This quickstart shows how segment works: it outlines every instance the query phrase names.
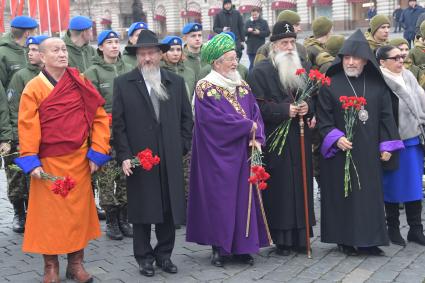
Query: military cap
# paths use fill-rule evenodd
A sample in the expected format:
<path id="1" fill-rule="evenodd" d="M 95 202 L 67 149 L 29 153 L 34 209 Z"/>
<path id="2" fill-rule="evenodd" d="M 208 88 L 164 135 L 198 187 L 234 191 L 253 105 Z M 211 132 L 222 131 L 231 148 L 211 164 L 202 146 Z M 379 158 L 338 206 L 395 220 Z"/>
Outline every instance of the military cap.
<path id="1" fill-rule="evenodd" d="M 107 39 L 114 38 L 119 38 L 119 34 L 116 32 L 112 30 L 104 30 L 99 34 L 97 39 L 98 45 L 102 45 L 105 40 Z"/>
<path id="2" fill-rule="evenodd" d="M 32 29 L 37 28 L 38 24 L 37 21 L 30 17 L 26 16 L 16 16 L 11 22 L 11 27 L 15 28 L 24 29 Z"/>
<path id="3" fill-rule="evenodd" d="M 40 35 L 38 36 L 32 36 L 28 37 L 26 41 L 25 46 L 29 46 L 31 44 L 41 45 L 40 44 L 46 39 L 50 37 L 45 35 Z"/>
<path id="4" fill-rule="evenodd" d="M 148 24 L 144 22 L 137 22 L 133 23 L 129 28 L 128 31 L 128 37 L 132 36 L 135 31 L 141 29 L 148 29 Z"/>
<path id="5" fill-rule="evenodd" d="M 182 34 L 184 34 L 184 35 L 189 33 L 192 32 L 202 31 L 202 25 L 198 23 L 189 23 L 185 25 L 182 30 Z"/>
<path id="6" fill-rule="evenodd" d="M 183 41 L 180 37 L 176 36 L 166 36 L 161 42 L 161 43 L 166 44 L 170 46 L 177 45 L 183 45 Z"/>
<path id="7" fill-rule="evenodd" d="M 379 28 L 380 27 L 385 24 L 389 24 L 390 26 L 390 20 L 387 16 L 383 15 L 376 15 L 371 19 L 369 24 L 370 28 L 370 32 L 372 36 L 375 34 L 375 33 Z"/>
<path id="8" fill-rule="evenodd" d="M 92 27 L 93 23 L 91 19 L 85 16 L 74 16 L 70 21 L 69 26 L 69 30 L 77 30 L 79 31 L 88 29 Z"/>
<path id="9" fill-rule="evenodd" d="M 291 10 L 285 10 L 281 12 L 280 12 L 277 19 L 277 22 L 283 21 L 287 21 L 288 22 L 292 25 L 296 25 L 300 23 L 301 19 L 299 15 L 295 12 Z"/>
<path id="10" fill-rule="evenodd" d="M 313 21 L 312 26 L 313 34 L 315 38 L 319 38 L 328 34 L 331 30 L 333 25 L 332 21 L 328 18 L 324 16 L 320 16 Z"/>

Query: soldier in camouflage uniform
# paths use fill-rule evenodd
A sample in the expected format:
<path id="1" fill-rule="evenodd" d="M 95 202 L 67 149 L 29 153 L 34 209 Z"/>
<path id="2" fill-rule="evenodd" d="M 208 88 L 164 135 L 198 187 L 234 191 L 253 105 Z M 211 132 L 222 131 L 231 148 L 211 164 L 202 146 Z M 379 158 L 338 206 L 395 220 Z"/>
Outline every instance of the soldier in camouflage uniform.
<path id="1" fill-rule="evenodd" d="M 89 44 L 93 37 L 92 32 L 92 20 L 87 17 L 83 16 L 75 16 L 70 21 L 69 28 L 63 39 L 66 45 L 68 53 L 68 59 L 70 67 L 75 67 L 82 73 L 92 65 L 94 57 L 96 56 L 96 52 L 94 48 Z"/>
<path id="2" fill-rule="evenodd" d="M 316 60 L 318 69 L 321 73 L 325 73 L 332 64 L 333 61 L 337 55 L 343 44 L 345 40 L 344 36 L 342 35 L 331 35 L 325 44 L 325 50 L 317 56 Z"/>
<path id="3" fill-rule="evenodd" d="M 201 61 L 200 52 L 203 41 L 202 34 L 202 25 L 197 23 L 189 23 L 184 26 L 182 30 L 183 38 L 185 42 L 184 52 L 186 57 L 185 65 L 193 70 L 196 76 L 195 81 L 196 83 L 199 79 L 200 69 L 207 64 Z"/>
<path id="4" fill-rule="evenodd" d="M 128 32 L 128 42 L 127 46 L 133 45 L 136 44 L 139 35 L 142 30 L 147 29 L 148 29 L 148 27 L 147 23 L 141 22 L 135 22 L 129 27 Z M 137 59 L 135 54 L 130 54 L 125 48 L 122 56 L 122 60 L 127 64 L 131 65 L 133 68 L 137 66 Z"/>
<path id="5" fill-rule="evenodd" d="M 301 27 L 300 23 L 301 19 L 299 15 L 295 12 L 291 10 L 285 10 L 280 12 L 277 19 L 277 22 L 286 21 L 290 23 L 294 27 L 294 31 L 297 33 L 301 32 Z M 256 56 L 254 60 L 254 66 L 261 61 L 268 58 L 270 50 L 270 42 L 267 42 L 259 48 L 257 52 Z M 296 48 L 299 55 L 302 61 L 307 62 L 308 60 L 307 52 L 304 46 L 300 43 L 296 43 Z"/>
<path id="6" fill-rule="evenodd" d="M 126 181 L 124 175 L 117 164 L 114 158 L 102 168 L 102 170 L 96 173 L 94 179 L 99 190 L 100 207 L 106 211 L 106 234 L 110 239 L 117 240 L 123 239 L 123 236 L 129 237 L 133 237 L 133 231 L 131 226 L 128 222 L 127 213 L 127 200 Z M 92 66 L 88 68 L 84 74 L 94 85 L 105 100 L 104 107 L 109 116 L 112 113 L 113 89 L 113 84 L 114 78 L 132 70 L 133 67 L 123 62 L 120 55 L 120 47 L 119 36 L 115 31 L 109 30 L 105 30 L 98 35 L 98 47 L 97 51 L 99 55 L 95 58 Z M 111 155 L 115 158 L 115 151 Z"/>
<path id="7" fill-rule="evenodd" d="M 369 29 L 365 33 L 365 37 L 368 42 L 370 47 L 374 53 L 378 48 L 389 44 L 388 40 L 389 36 L 390 28 L 390 20 L 387 16 L 383 15 L 376 15 L 371 19 L 369 25 Z"/>
<path id="8" fill-rule="evenodd" d="M 412 72 L 415 77 L 420 85 L 424 88 L 425 88 L 425 70 L 423 70 L 417 66 L 412 64 L 412 60 L 406 56 L 409 54 L 409 49 L 407 40 L 403 38 L 395 38 L 391 40 L 390 40 L 389 44 L 394 46 L 401 50 L 401 54 L 405 59 L 403 64 L 406 69 Z"/>
<path id="9" fill-rule="evenodd" d="M 186 60 L 183 51 L 183 41 L 180 37 L 174 36 L 167 36 L 160 42 L 170 46 L 170 48 L 167 52 L 163 53 L 163 58 L 161 64 L 163 68 L 179 75 L 184 79 L 189 100 L 192 101 L 192 97 L 194 92 L 196 82 L 195 79 L 195 74 L 193 70 L 185 64 Z M 184 185 L 186 199 L 187 199 L 189 187 L 190 167 L 191 152 L 189 151 L 183 158 L 183 163 Z"/>
<path id="10" fill-rule="evenodd" d="M 312 24 L 313 35 L 305 39 L 304 45 L 307 50 L 308 58 L 312 65 L 313 69 L 318 69 L 320 62 L 317 62 L 317 58 L 319 54 L 325 51 L 325 44 L 330 36 L 332 29 L 333 24 L 331 20 L 326 17 L 321 16 L 315 19 Z"/>
<path id="11" fill-rule="evenodd" d="M 12 164 L 15 157 L 18 157 L 18 126 L 17 124 L 18 120 L 19 104 L 21 95 L 27 83 L 36 76 L 38 75 L 42 67 L 42 61 L 41 61 L 38 48 L 42 41 L 49 37 L 43 35 L 39 36 L 29 37 L 26 42 L 26 46 L 28 47 L 28 62 L 26 67 L 16 72 L 13 76 L 6 91 L 8 100 L 11 127 L 12 129 L 11 152 L 16 152 L 16 155 L 7 156 L 7 164 Z M 5 170 L 8 181 L 8 197 L 14 206 L 15 210 L 15 215 L 13 225 L 13 230 L 18 233 L 24 232 L 24 227 L 26 215 L 23 203 L 27 203 L 28 199 L 29 177 L 24 175 L 22 171 L 11 170 L 7 166 Z"/>
<path id="12" fill-rule="evenodd" d="M 414 42 L 414 47 L 410 50 L 408 58 L 409 57 L 410 59 L 412 64 L 418 66 L 420 69 L 425 70 L 425 41 L 424 43 L 425 35 L 425 20 L 420 26 L 420 33 L 416 36 L 416 40 Z"/>
<path id="13" fill-rule="evenodd" d="M 0 155 L 6 155 L 10 152 L 17 152 L 16 145 L 17 136 L 13 137 L 9 116 L 8 101 L 5 93 L 9 85 L 14 74 L 26 66 L 27 62 L 27 57 L 25 53 L 25 44 L 28 38 L 35 33 L 35 30 L 38 25 L 35 20 L 26 16 L 18 16 L 11 21 L 11 32 L 4 35 L 0 40 L 0 78 L 1 82 L 0 103 L 1 112 L 0 123 L 1 134 L 0 141 Z M 26 204 L 28 199 L 28 186 L 24 173 L 10 170 L 8 166 L 13 163 L 13 158 L 18 155 L 8 155 L 5 159 L 6 166 L 5 170 L 8 183 L 8 197 L 14 208 L 14 215 L 12 229 L 16 233 L 24 233 Z"/>

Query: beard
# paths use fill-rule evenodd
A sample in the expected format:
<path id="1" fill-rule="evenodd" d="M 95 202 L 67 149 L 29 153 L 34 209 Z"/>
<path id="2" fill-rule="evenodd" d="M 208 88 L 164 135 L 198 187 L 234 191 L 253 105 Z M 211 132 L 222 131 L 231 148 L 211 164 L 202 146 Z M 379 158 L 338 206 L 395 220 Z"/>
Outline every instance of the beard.
<path id="1" fill-rule="evenodd" d="M 348 77 L 359 77 L 363 71 L 364 67 L 352 68 L 345 67 L 343 64 L 343 68 L 345 73 Z"/>
<path id="2" fill-rule="evenodd" d="M 234 70 L 230 71 L 226 74 L 223 76 L 226 77 L 228 79 L 229 79 L 235 82 L 241 82 L 242 79 L 238 71 L 237 70 Z"/>
<path id="3" fill-rule="evenodd" d="M 277 52 L 272 49 L 270 53 L 270 57 L 275 66 L 278 71 L 279 77 L 281 83 L 284 88 L 290 90 L 295 90 L 304 87 L 305 83 L 301 76 L 296 75 L 297 69 L 303 68 L 297 51 L 295 50 L 291 52 L 283 51 L 277 51 Z"/>
<path id="4" fill-rule="evenodd" d="M 160 70 L 159 66 L 151 65 L 146 65 L 141 67 L 141 70 L 144 80 L 149 83 L 154 91 L 154 93 L 160 101 L 165 101 L 169 99 L 166 89 L 162 83 L 161 80 L 160 74 Z"/>

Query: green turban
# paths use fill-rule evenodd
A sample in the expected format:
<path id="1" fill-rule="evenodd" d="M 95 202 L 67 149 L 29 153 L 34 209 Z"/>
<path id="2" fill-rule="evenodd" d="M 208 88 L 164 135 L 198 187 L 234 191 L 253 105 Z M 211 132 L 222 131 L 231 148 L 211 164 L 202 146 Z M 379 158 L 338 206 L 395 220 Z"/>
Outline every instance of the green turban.
<path id="1" fill-rule="evenodd" d="M 232 50 L 235 50 L 236 48 L 235 42 L 231 36 L 227 34 L 218 34 L 212 38 L 212 39 L 202 46 L 201 51 L 201 60 L 209 64 L 210 64 L 219 58 L 224 54 Z"/>

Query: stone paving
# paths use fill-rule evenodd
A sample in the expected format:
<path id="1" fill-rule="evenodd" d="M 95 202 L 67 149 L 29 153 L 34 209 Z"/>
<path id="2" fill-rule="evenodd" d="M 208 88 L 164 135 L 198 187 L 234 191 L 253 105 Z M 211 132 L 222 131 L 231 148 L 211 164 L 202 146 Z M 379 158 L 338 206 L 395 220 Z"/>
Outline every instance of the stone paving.
<path id="1" fill-rule="evenodd" d="M 411 242 L 404 248 L 393 245 L 383 248 L 386 256 L 374 257 L 364 256 L 348 257 L 338 252 L 335 245 L 321 243 L 319 230 L 320 220 L 314 230 L 315 237 L 312 239 L 313 259 L 308 259 L 306 255 L 296 254 L 286 257 L 276 255 L 273 248 L 264 248 L 259 255 L 255 255 L 255 266 L 249 266 L 230 262 L 223 268 L 215 268 L 209 262 L 211 248 L 185 242 L 185 229 L 178 230 L 175 250 L 172 259 L 179 269 L 178 275 L 171 275 L 158 270 L 154 278 L 146 278 L 139 274 L 137 265 L 132 255 L 132 240 L 127 238 L 122 241 L 112 241 L 103 236 L 99 239 L 91 242 L 86 250 L 85 265 L 88 271 L 95 276 L 95 282 L 216 282 L 271 282 L 298 282 L 302 283 L 315 282 L 319 283 L 332 282 L 368 282 L 372 283 L 391 282 L 423 282 L 425 277 L 425 248 Z M 12 208 L 6 197 L 6 186 L 4 174 L 1 169 L 0 174 L 0 282 L 41 282 L 43 269 L 42 259 L 40 255 L 21 253 L 22 236 L 11 231 L 11 224 L 13 213 Z M 60 264 L 60 272 L 63 282 L 71 282 L 65 280 L 66 259 L 61 255 Z M 406 237 L 407 231 L 404 213 L 402 217 L 402 235 Z M 317 199 L 315 204 L 318 219 L 319 207 L 319 202 Z M 102 230 L 106 224 L 102 220 Z"/>

